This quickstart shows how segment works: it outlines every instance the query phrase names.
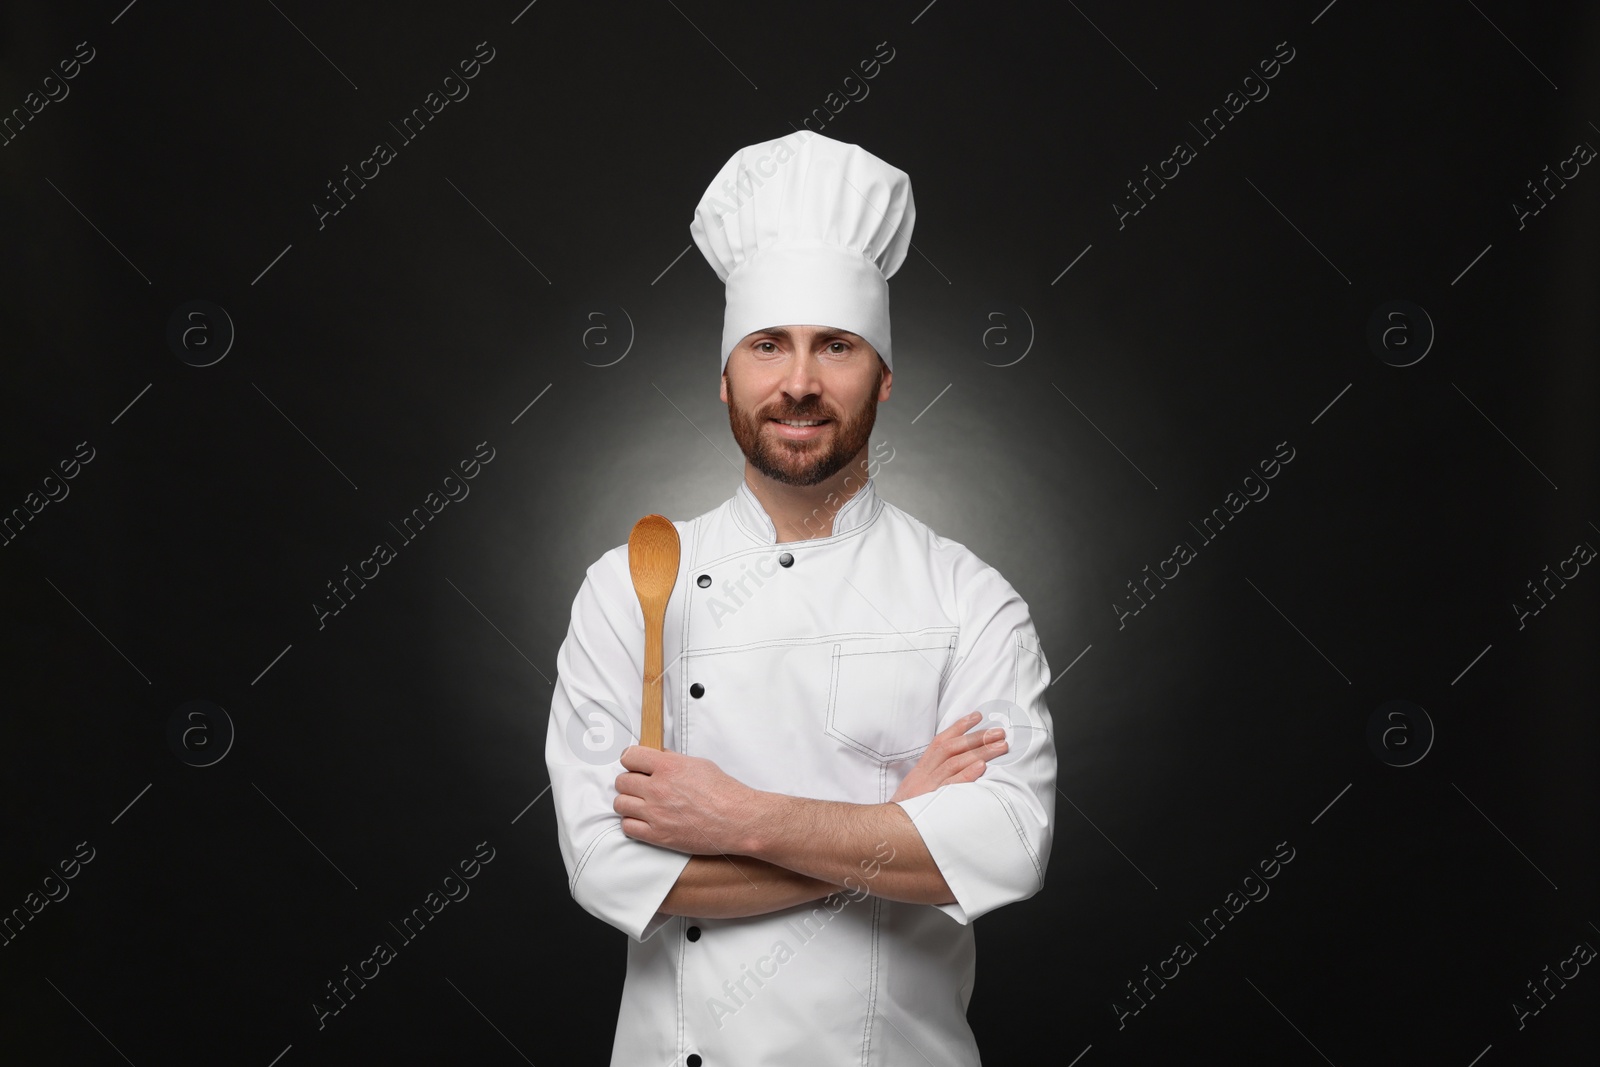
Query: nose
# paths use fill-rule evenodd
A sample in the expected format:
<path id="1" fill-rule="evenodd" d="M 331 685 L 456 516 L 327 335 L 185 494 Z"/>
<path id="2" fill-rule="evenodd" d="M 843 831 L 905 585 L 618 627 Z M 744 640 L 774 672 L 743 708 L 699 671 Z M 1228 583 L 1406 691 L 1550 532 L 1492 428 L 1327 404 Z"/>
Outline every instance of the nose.
<path id="1" fill-rule="evenodd" d="M 819 398 L 821 389 L 820 363 L 811 353 L 799 353 L 789 360 L 781 382 L 782 391 L 792 405 L 820 408 L 820 404 L 806 404 L 807 398 Z"/>

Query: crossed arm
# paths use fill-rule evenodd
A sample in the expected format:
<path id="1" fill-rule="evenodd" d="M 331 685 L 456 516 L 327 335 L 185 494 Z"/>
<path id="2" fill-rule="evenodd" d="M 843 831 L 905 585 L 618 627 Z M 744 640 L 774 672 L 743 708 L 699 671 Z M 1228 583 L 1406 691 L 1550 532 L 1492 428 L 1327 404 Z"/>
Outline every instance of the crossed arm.
<path id="1" fill-rule="evenodd" d="M 927 793 L 946 784 L 974 781 L 984 773 L 988 760 L 1007 751 L 1003 729 L 967 734 L 980 718 L 973 712 L 938 734 L 888 803 L 868 805 L 795 797 L 753 789 L 726 774 L 712 760 L 634 746 L 623 751 L 615 805 L 626 836 L 691 854 L 690 861 L 659 907 L 666 914 L 719 918 L 764 914 L 868 883 L 872 893 L 887 899 L 927 904 L 950 904 L 955 898 L 907 813 L 895 801 Z"/>

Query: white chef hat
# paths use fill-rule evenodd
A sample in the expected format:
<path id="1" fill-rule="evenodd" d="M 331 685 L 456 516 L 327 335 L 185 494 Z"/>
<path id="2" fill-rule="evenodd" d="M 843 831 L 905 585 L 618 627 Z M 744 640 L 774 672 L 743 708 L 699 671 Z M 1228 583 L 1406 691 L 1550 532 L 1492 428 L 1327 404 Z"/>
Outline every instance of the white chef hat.
<path id="1" fill-rule="evenodd" d="M 807 324 L 848 330 L 866 339 L 892 371 L 888 280 L 906 258 L 916 214 L 908 175 L 859 147 L 805 130 L 744 148 L 731 157 L 708 186 L 689 226 L 695 243 L 725 284 L 726 302 L 721 348 L 722 369 L 739 341 L 752 332 L 776 325 Z"/>

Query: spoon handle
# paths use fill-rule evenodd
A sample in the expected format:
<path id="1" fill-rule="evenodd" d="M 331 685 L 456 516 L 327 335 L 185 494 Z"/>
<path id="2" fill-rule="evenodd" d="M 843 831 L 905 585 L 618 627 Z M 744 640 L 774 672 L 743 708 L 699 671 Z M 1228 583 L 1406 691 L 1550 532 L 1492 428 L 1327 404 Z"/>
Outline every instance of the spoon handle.
<path id="1" fill-rule="evenodd" d="M 665 604 L 660 612 L 647 612 L 645 620 L 645 647 L 641 734 L 639 742 L 641 746 L 659 750 L 663 748 L 663 704 L 662 681 L 663 637 Z"/>

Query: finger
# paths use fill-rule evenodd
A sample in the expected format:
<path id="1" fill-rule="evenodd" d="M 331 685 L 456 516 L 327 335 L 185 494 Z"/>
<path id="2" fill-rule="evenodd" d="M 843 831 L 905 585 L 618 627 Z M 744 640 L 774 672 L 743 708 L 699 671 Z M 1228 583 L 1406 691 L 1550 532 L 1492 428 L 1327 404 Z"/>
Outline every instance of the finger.
<path id="1" fill-rule="evenodd" d="M 990 727 L 984 730 L 976 731 L 966 735 L 973 748 L 1005 742 L 1008 733 L 1003 727 Z"/>
<path id="2" fill-rule="evenodd" d="M 1005 737 L 1005 731 L 999 727 L 991 727 L 985 730 L 977 730 L 952 739 L 945 744 L 950 754 L 958 754 L 981 748 Z"/>
<path id="3" fill-rule="evenodd" d="M 947 782 L 971 782 L 976 780 L 984 774 L 987 768 L 987 761 L 978 759 L 966 766 L 958 773 L 951 777 Z"/>
<path id="4" fill-rule="evenodd" d="M 1007 744 L 1003 739 L 994 743 L 950 757 L 939 767 L 939 774 L 948 780 L 970 767 L 974 763 L 979 763 L 996 758 L 1006 752 Z"/>
<path id="5" fill-rule="evenodd" d="M 969 730 L 982 718 L 978 712 L 971 712 L 953 721 L 948 727 L 936 733 L 929 743 L 929 751 L 943 744 L 947 744 L 960 738 L 964 731 Z"/>
<path id="6" fill-rule="evenodd" d="M 957 720 L 948 727 L 935 735 L 924 754 L 924 758 L 931 757 L 937 760 L 960 746 L 963 733 L 975 725 L 978 720 L 977 713 L 970 713 Z"/>
<path id="7" fill-rule="evenodd" d="M 616 777 L 615 788 L 619 794 L 628 794 L 638 797 L 642 797 L 649 779 L 648 775 L 635 772 L 627 772 Z"/>
<path id="8" fill-rule="evenodd" d="M 980 713 L 974 711 L 963 716 L 935 736 L 935 741 L 954 739 L 972 728 L 981 718 Z"/>
<path id="9" fill-rule="evenodd" d="M 639 797 L 625 794 L 617 797 L 613 803 L 614 811 L 628 819 L 640 820 L 648 810 L 648 803 Z"/>
<path id="10" fill-rule="evenodd" d="M 650 773 L 654 765 L 656 750 L 637 745 L 631 745 L 624 749 L 620 757 L 620 761 L 627 770 L 646 774 Z"/>

